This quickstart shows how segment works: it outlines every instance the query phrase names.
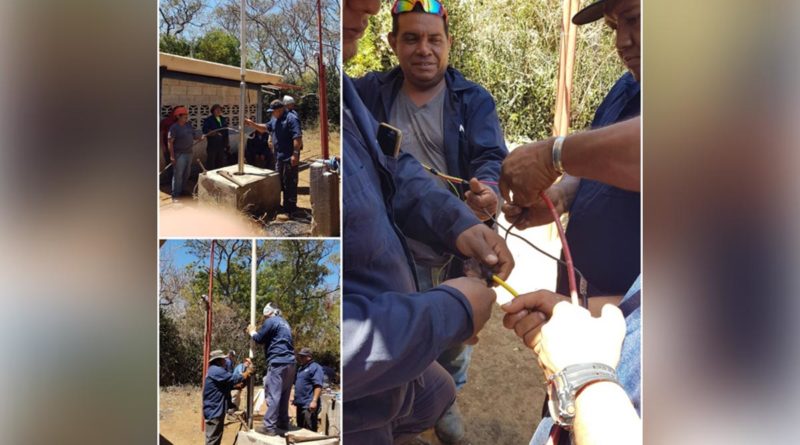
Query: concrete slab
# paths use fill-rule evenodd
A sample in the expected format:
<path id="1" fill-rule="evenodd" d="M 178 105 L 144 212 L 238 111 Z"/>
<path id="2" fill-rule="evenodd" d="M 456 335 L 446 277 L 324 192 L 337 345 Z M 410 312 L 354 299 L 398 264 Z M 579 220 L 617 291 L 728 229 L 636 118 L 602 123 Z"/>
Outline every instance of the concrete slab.
<path id="1" fill-rule="evenodd" d="M 286 438 L 278 436 L 268 436 L 251 431 L 247 432 L 242 431 L 238 432 L 236 443 L 242 445 L 287 445 Z M 324 437 L 326 436 L 304 429 L 289 432 L 296 437 L 306 437 L 310 438 L 317 437 Z M 310 445 L 337 445 L 340 443 L 338 439 L 334 438 L 332 439 L 326 439 L 304 442 Z"/>
<path id="2" fill-rule="evenodd" d="M 244 175 L 235 175 L 238 170 L 238 165 L 232 165 L 200 174 L 198 178 L 198 197 L 201 202 L 214 203 L 230 208 L 250 213 L 258 216 L 280 206 L 281 194 L 280 181 L 278 173 L 272 170 L 258 168 L 250 165 L 244 165 Z M 225 172 L 231 175 L 235 183 L 219 173 Z"/>

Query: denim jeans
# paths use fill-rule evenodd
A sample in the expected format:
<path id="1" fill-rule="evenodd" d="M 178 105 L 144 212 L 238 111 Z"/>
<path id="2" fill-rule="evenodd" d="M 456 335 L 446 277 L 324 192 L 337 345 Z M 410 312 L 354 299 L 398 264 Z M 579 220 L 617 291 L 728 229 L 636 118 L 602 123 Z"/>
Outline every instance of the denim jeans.
<path id="1" fill-rule="evenodd" d="M 437 358 L 437 362 L 451 375 L 455 383 L 456 389 L 459 390 L 467 383 L 467 375 L 473 347 L 470 345 L 461 344 L 452 347 L 446 350 Z M 441 270 L 418 265 L 416 267 L 420 291 L 424 291 L 432 288 L 439 284 L 439 277 L 433 276 Z"/>
<path id="2" fill-rule="evenodd" d="M 194 155 L 191 153 L 179 153 L 175 154 L 175 161 L 173 165 L 172 198 L 178 198 L 182 194 L 184 186 L 189 177 L 191 169 L 191 163 Z"/>

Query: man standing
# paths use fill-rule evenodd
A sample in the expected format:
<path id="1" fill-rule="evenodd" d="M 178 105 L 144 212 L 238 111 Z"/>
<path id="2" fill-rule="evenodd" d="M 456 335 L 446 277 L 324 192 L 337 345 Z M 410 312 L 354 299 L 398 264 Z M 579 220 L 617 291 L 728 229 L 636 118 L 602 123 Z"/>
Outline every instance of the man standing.
<path id="1" fill-rule="evenodd" d="M 171 158 L 169 148 L 168 136 L 170 127 L 177 121 L 174 112 L 179 106 L 171 108 L 167 116 L 160 121 L 160 134 L 161 148 L 165 161 L 164 165 L 167 165 L 171 163 Z M 171 183 L 172 179 L 174 166 L 171 166 L 167 168 L 166 167 L 160 179 L 160 183 L 163 185 Z"/>
<path id="2" fill-rule="evenodd" d="M 289 431 L 289 420 L 288 409 L 290 392 L 295 373 L 295 360 L 292 333 L 288 322 L 280 316 L 280 311 L 269 303 L 263 308 L 264 322 L 258 331 L 252 324 L 248 328 L 248 333 L 255 342 L 263 345 L 268 369 L 264 379 L 264 385 L 268 407 L 264 418 L 263 425 L 255 430 L 259 433 L 274 436 L 278 435 L 278 430 Z"/>
<path id="3" fill-rule="evenodd" d="M 569 212 L 570 220 L 566 232 L 575 266 L 586 277 L 588 296 L 600 303 L 618 304 L 630 285 L 640 273 L 640 202 L 639 183 L 640 119 L 640 12 L 640 0 L 600 0 L 588 6 L 573 17 L 573 23 L 581 25 L 604 18 L 608 26 L 614 31 L 617 53 L 628 70 L 614 85 L 596 112 L 591 131 L 537 142 L 516 149 L 504 162 L 501 184 L 506 190 L 514 193 L 514 201 L 503 208 L 507 216 L 519 229 L 553 222 L 549 212 L 537 195 L 543 188 L 560 213 Z M 566 269 L 559 265 L 557 293 L 565 295 L 569 294 Z M 597 160 L 585 156 L 594 146 L 599 147 Z M 563 180 L 550 186 L 562 174 Z"/>
<path id="4" fill-rule="evenodd" d="M 238 410 L 241 399 L 242 386 L 236 385 L 231 393 L 232 403 L 234 411 Z M 241 375 L 244 371 L 252 366 L 251 358 L 247 357 L 233 369 L 233 373 L 234 377 Z"/>
<path id="5" fill-rule="evenodd" d="M 294 113 L 288 113 L 283 103 L 278 99 L 271 101 L 269 111 L 272 116 L 269 126 L 262 124 L 258 124 L 249 119 L 244 120 L 246 125 L 262 133 L 270 132 L 276 159 L 276 169 L 280 176 L 283 195 L 283 212 L 292 215 L 297 209 L 297 195 L 298 167 L 301 151 L 303 147 L 302 132 L 299 120 Z"/>
<path id="6" fill-rule="evenodd" d="M 233 373 L 236 362 L 236 354 L 235 350 L 229 350 L 228 354 L 225 360 L 225 367 L 227 371 Z"/>
<path id="7" fill-rule="evenodd" d="M 465 178 L 475 178 L 467 189 L 458 185 L 459 197 L 464 198 L 478 219 L 485 221 L 498 212 L 498 189 L 478 181 L 498 182 L 502 161 L 508 154 L 492 96 L 482 87 L 465 79 L 459 71 L 448 66 L 451 41 L 446 8 L 437 0 L 426 2 L 395 1 L 392 10 L 392 30 L 388 35 L 388 41 L 400 65 L 387 73 L 370 73 L 354 82 L 363 102 L 378 121 L 385 121 L 402 131 L 402 151 L 411 154 L 421 163 L 449 175 Z M 428 290 L 438 285 L 445 279 L 463 276 L 463 262 L 440 250 L 410 238 L 408 242 L 414 259 L 420 290 Z M 461 344 L 446 351 L 437 359 L 452 376 L 459 391 L 465 385 L 472 347 Z M 448 412 L 436 425 L 437 437 L 446 444 L 457 443 L 464 437 L 464 429 L 457 403 L 454 403 Z M 451 186 L 442 180 L 438 184 L 449 191 Z"/>
<path id="8" fill-rule="evenodd" d="M 174 203 L 182 195 L 184 186 L 190 174 L 194 142 L 198 140 L 202 140 L 204 136 L 195 130 L 191 123 L 188 122 L 188 112 L 185 107 L 177 107 L 174 111 L 177 121 L 170 128 L 168 134 L 168 147 L 171 161 L 173 165 L 172 199 Z"/>
<path id="9" fill-rule="evenodd" d="M 207 135 L 207 154 L 206 169 L 211 170 L 220 168 L 224 166 L 225 153 L 230 150 L 229 139 L 228 121 L 222 114 L 222 107 L 218 104 L 214 104 L 211 109 L 211 115 L 204 120 L 202 127 L 202 132 Z"/>
<path id="10" fill-rule="evenodd" d="M 384 155 L 376 139 L 378 124 L 361 101 L 351 79 L 345 75 L 343 79 L 343 157 L 347 161 L 342 163 L 344 207 L 343 258 L 344 280 L 342 337 L 343 341 L 344 433 L 346 443 L 397 443 L 408 440 L 434 425 L 456 398 L 453 379 L 435 360 L 444 350 L 470 339 L 477 342 L 477 335 L 489 317 L 496 294 L 480 280 L 465 277 L 449 280 L 432 289 L 418 293 L 412 259 L 406 243 L 406 236 L 483 262 L 503 279 L 513 270 L 513 260 L 502 238 L 478 220 L 458 198 L 440 187 L 410 154 L 402 153 L 398 157 Z M 356 55 L 358 39 L 363 35 L 370 15 L 378 13 L 381 0 L 346 0 L 343 4 L 343 56 L 346 61 Z"/>
<path id="11" fill-rule="evenodd" d="M 238 376 L 232 374 L 225 369 L 225 361 L 226 357 L 222 350 L 211 351 L 207 373 L 203 388 L 203 413 L 206 425 L 206 445 L 217 445 L 221 444 L 224 427 L 225 413 L 229 407 L 230 393 L 234 386 L 248 379 L 252 372 L 252 368 L 247 368 Z"/>
<path id="12" fill-rule="evenodd" d="M 320 409 L 320 396 L 324 379 L 324 372 L 322 367 L 313 360 L 312 353 L 309 348 L 302 348 L 298 355 L 298 360 L 300 364 L 295 380 L 294 403 L 297 413 L 297 427 L 304 428 L 317 432 L 318 416 Z"/>

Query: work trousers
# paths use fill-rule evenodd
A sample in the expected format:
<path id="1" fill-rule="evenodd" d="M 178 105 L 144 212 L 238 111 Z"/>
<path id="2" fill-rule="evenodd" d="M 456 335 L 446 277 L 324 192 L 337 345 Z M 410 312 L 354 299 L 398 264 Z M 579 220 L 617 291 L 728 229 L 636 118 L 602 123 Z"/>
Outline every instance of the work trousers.
<path id="1" fill-rule="evenodd" d="M 426 430 L 433 427 L 455 400 L 456 392 L 452 377 L 438 363 L 433 362 L 409 388 L 406 392 L 403 405 L 412 407 L 407 414 L 391 420 L 385 425 L 374 429 L 344 434 L 344 443 L 361 444 L 402 444 L 412 439 Z"/>
<path id="2" fill-rule="evenodd" d="M 182 195 L 184 186 L 188 180 L 191 170 L 191 164 L 193 157 L 192 151 L 187 153 L 176 153 L 173 165 L 172 198 L 177 198 Z"/>
<path id="3" fill-rule="evenodd" d="M 317 409 L 311 410 L 307 407 L 296 406 L 297 416 L 297 424 L 298 428 L 304 428 L 316 432 L 318 427 L 318 417 L 320 410 L 320 401 L 318 401 Z"/>
<path id="4" fill-rule="evenodd" d="M 293 167 L 290 160 L 283 161 L 279 159 L 276 163 L 276 169 L 280 176 L 281 184 L 281 188 L 283 195 L 283 211 L 289 213 L 294 212 L 297 208 L 297 195 L 298 173 L 298 166 Z"/>
<path id="5" fill-rule="evenodd" d="M 226 156 L 223 146 L 217 146 L 209 145 L 207 148 L 207 158 L 205 166 L 207 170 L 214 170 L 225 166 Z"/>
<path id="6" fill-rule="evenodd" d="M 264 417 L 264 426 L 267 430 L 276 431 L 276 429 L 288 430 L 289 424 L 289 416 L 288 412 L 290 392 L 294 381 L 295 373 L 295 363 L 283 364 L 270 365 L 264 380 L 266 399 L 268 404 L 266 413 Z"/>
<path id="7" fill-rule="evenodd" d="M 206 445 L 221 445 L 222 439 L 224 429 L 224 425 L 225 415 L 214 419 L 207 419 L 205 422 Z"/>

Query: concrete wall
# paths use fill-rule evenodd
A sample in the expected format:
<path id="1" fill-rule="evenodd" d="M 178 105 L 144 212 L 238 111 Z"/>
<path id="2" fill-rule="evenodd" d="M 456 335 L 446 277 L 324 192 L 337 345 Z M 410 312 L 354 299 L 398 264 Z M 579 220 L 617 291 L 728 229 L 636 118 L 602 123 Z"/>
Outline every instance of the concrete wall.
<path id="1" fill-rule="evenodd" d="M 165 117 L 174 105 L 185 105 L 189 112 L 189 120 L 197 130 L 202 129 L 202 120 L 210 114 L 210 109 L 213 104 L 221 104 L 223 115 L 227 118 L 230 126 L 236 128 L 239 124 L 239 116 L 240 90 L 238 86 L 229 86 L 211 82 L 199 77 L 195 80 L 190 79 L 185 75 L 180 78 L 165 76 L 161 79 L 161 102 L 160 112 L 161 118 Z M 247 93 L 247 107 L 245 116 L 257 121 L 258 99 L 258 86 L 249 86 Z M 196 144 L 194 150 L 195 156 L 205 163 L 206 155 L 206 141 Z M 237 133 L 231 133 L 230 138 L 231 149 L 235 152 L 238 150 L 239 138 Z"/>

